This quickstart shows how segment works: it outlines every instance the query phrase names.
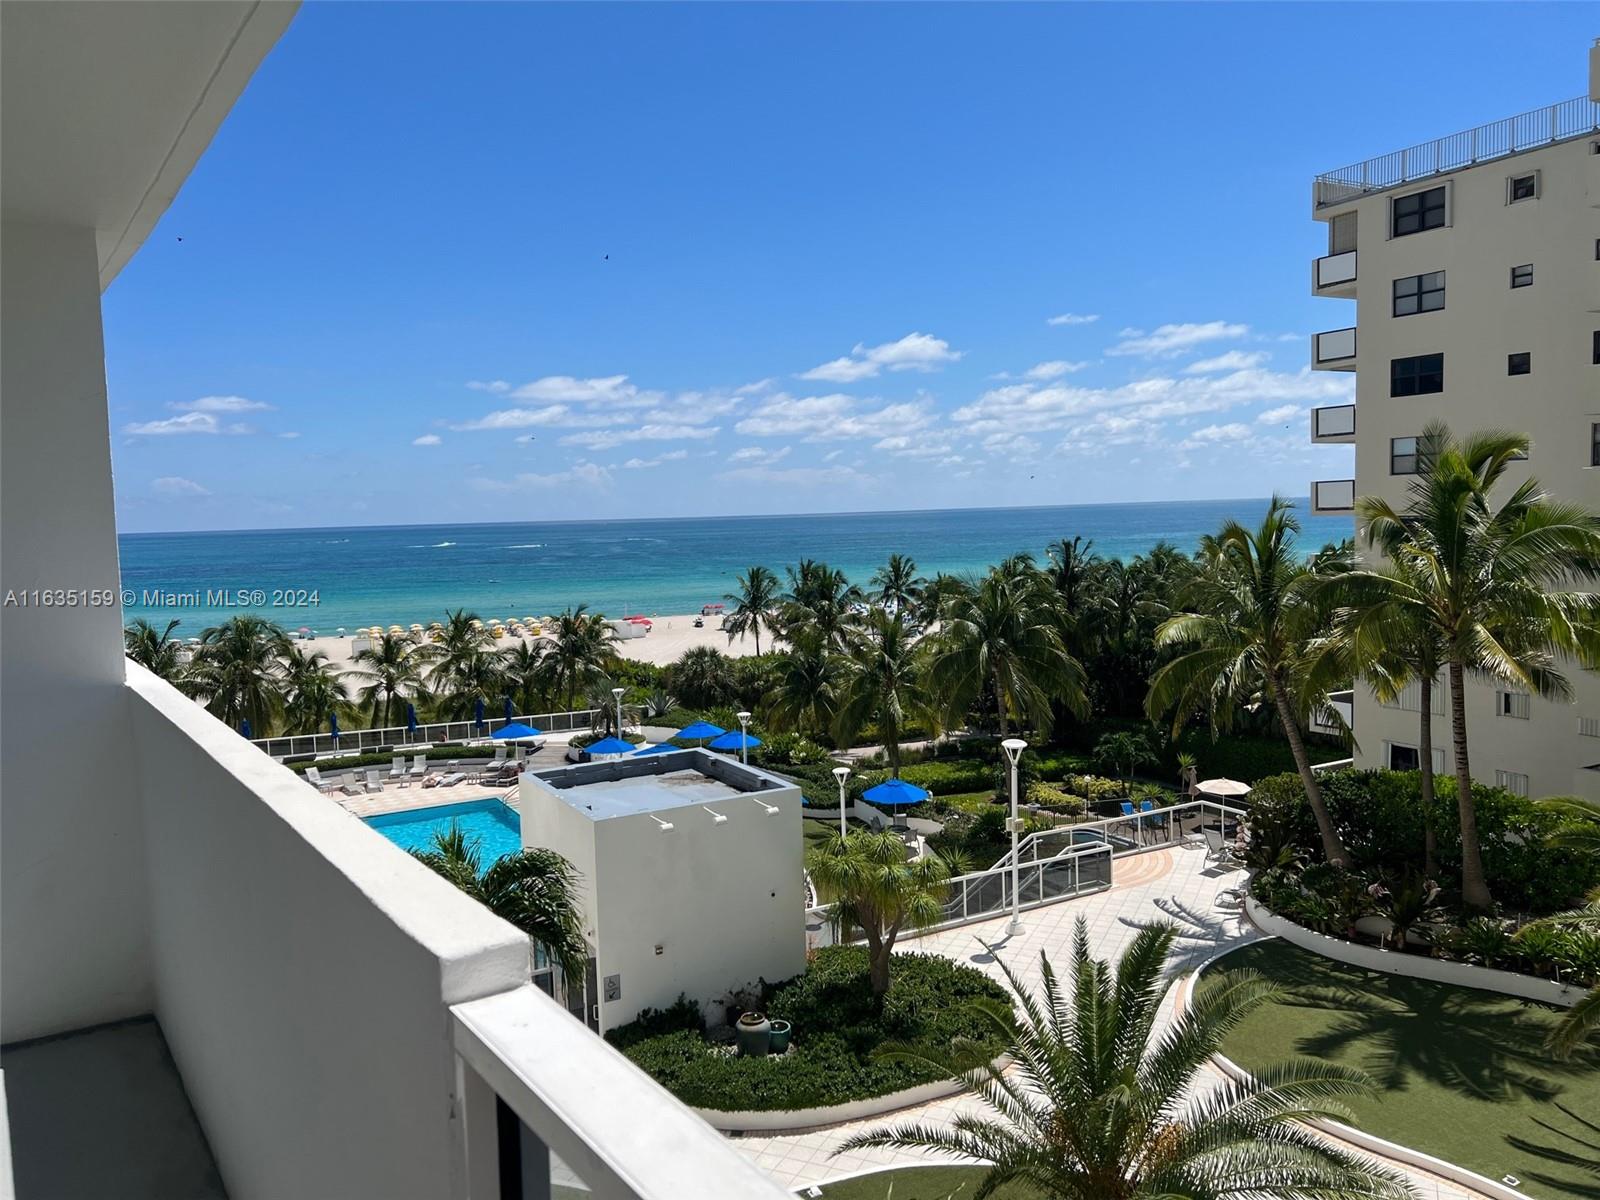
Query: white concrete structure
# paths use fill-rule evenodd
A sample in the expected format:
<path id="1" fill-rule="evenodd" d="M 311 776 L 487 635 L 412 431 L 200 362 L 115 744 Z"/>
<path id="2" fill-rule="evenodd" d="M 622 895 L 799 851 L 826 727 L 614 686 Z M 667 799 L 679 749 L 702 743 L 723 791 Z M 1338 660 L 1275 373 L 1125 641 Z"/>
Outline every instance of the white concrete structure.
<path id="1" fill-rule="evenodd" d="M 1322 513 L 1350 512 L 1357 495 L 1376 495 L 1401 505 L 1417 468 L 1418 437 L 1429 420 L 1443 420 L 1456 434 L 1506 427 L 1531 435 L 1530 460 L 1511 474 L 1511 487 L 1532 475 L 1557 497 L 1600 507 L 1600 102 L 1600 67 L 1592 70 L 1590 94 L 1317 177 L 1312 215 L 1328 225 L 1328 253 L 1312 264 L 1313 293 L 1354 300 L 1354 314 L 1333 319 L 1312 345 L 1315 369 L 1355 370 L 1357 402 L 1312 412 L 1312 441 L 1355 445 L 1355 479 L 1314 481 L 1313 508 Z M 1600 675 L 1571 666 L 1576 701 L 1557 703 L 1470 683 L 1468 725 L 1474 773 L 1482 781 L 1534 796 L 1576 794 L 1600 801 Z M 1415 767 L 1419 739 L 1416 689 L 1390 706 L 1358 687 L 1353 707 L 1358 767 Z M 1435 689 L 1433 744 L 1438 769 L 1454 770 L 1443 679 Z"/>
<path id="2" fill-rule="evenodd" d="M 597 988 L 587 1017 L 601 1032 L 632 1020 L 644 1007 L 666 1008 L 683 995 L 712 1007 L 726 994 L 758 982 L 786 980 L 804 970 L 806 950 L 801 790 L 777 777 L 704 750 L 688 750 L 526 773 L 520 779 L 523 845 L 552 848 L 567 857 L 582 874 L 585 932 L 594 957 Z"/>
<path id="3" fill-rule="evenodd" d="M 255 70 L 293 18 L 294 5 L 214 0 L 209 3 L 6 4 L 0 11 L 0 313 L 5 351 L 0 370 L 0 682 L 0 914 L 0 1041 L 27 1068 L 6 1071 L 11 1160 L 21 1196 L 482 1198 L 549 1195 L 555 1155 L 602 1197 L 779 1197 L 782 1193 L 699 1120 L 531 985 L 528 939 L 445 883 L 163 683 L 123 659 L 99 294 L 154 226 Z M 153 1106 L 139 1072 L 159 1074 L 173 1105 Z M 190 1147 L 181 1184 L 164 1154 L 178 1140 Z M 106 1100 L 90 1119 L 72 1100 L 87 1092 Z M 181 1140 L 153 1121 L 189 1122 Z"/>

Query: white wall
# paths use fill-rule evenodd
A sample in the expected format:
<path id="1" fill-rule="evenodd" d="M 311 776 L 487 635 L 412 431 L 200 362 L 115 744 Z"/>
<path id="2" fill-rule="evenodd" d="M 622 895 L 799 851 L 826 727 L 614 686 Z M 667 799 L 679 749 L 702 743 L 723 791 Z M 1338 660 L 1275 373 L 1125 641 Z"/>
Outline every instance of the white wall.
<path id="1" fill-rule="evenodd" d="M 122 773 L 116 799 L 125 805 L 143 793 L 150 872 L 151 945 L 158 1017 L 232 1197 L 372 1197 L 436 1199 L 464 1194 L 448 1005 L 518 987 L 529 978 L 529 941 L 140 667 L 129 666 L 135 754 Z"/>
<path id="2" fill-rule="evenodd" d="M 0 608 L 0 706 L 5 720 L 0 753 L 0 1041 L 11 1041 L 144 1013 L 151 1005 L 139 799 L 127 784 L 128 722 L 124 688 L 120 607 L 9 607 Z M 0 317 L 6 336 L 0 363 L 0 512 L 4 519 L 0 566 L 0 594 L 46 588 L 119 589 L 95 235 L 93 230 L 8 222 L 0 226 Z"/>

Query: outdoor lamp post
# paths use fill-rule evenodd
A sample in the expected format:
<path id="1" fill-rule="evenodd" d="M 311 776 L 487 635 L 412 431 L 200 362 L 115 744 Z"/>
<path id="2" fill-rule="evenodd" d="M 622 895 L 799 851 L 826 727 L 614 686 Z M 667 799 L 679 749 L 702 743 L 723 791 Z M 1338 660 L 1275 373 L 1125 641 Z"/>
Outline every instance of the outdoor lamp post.
<path id="1" fill-rule="evenodd" d="M 847 835 L 846 804 L 846 782 L 850 774 L 850 768 L 841 765 L 833 768 L 832 773 L 838 783 L 840 803 L 840 830 L 842 841 Z"/>
<path id="2" fill-rule="evenodd" d="M 1019 912 L 1019 863 L 1018 842 L 1021 825 L 1018 813 L 1018 765 L 1021 753 L 1026 749 L 1027 743 L 1019 738 L 1009 738 L 1001 743 L 1009 763 L 1011 815 L 1007 825 L 1011 835 L 1011 918 L 1006 931 L 1008 937 L 1020 933 L 1022 929 Z"/>
<path id="3" fill-rule="evenodd" d="M 615 701 L 617 724 L 617 734 L 620 739 L 623 733 L 622 703 L 622 699 L 625 689 L 621 687 L 614 687 L 611 691 Z"/>
<path id="4" fill-rule="evenodd" d="M 741 764 L 748 764 L 748 724 L 752 714 L 748 711 L 741 711 L 735 714 L 741 726 L 741 743 L 740 748 Z"/>

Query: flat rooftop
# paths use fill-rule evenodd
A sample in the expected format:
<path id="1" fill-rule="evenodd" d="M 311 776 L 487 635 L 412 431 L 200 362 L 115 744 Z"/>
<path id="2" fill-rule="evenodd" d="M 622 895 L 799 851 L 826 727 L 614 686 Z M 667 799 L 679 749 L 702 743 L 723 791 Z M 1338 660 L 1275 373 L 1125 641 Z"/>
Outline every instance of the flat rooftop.
<path id="1" fill-rule="evenodd" d="M 556 770 L 538 771 L 524 777 L 556 799 L 596 821 L 703 805 L 790 786 L 764 772 L 699 749 L 644 757 L 587 763 Z"/>

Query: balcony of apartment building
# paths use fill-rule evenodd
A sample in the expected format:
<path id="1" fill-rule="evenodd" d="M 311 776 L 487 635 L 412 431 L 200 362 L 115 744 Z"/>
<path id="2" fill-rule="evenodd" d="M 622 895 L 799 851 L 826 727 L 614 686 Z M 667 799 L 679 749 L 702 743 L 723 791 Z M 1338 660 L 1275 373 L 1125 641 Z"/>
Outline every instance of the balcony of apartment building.
<path id="1" fill-rule="evenodd" d="M 1313 370 L 1352 371 L 1356 370 L 1357 340 L 1357 328 L 1353 326 L 1313 334 L 1312 365 Z"/>
<path id="2" fill-rule="evenodd" d="M 1354 479 L 1316 480 L 1311 484 L 1311 512 L 1316 515 L 1349 515 L 1354 513 L 1356 484 Z"/>
<path id="3" fill-rule="evenodd" d="M 1356 407 L 1353 403 L 1344 405 L 1323 406 L 1312 409 L 1310 415 L 1311 439 L 1314 444 L 1351 444 L 1355 441 Z"/>
<path id="4" fill-rule="evenodd" d="M 1354 709 L 1354 690 L 1346 689 L 1327 694 L 1325 703 L 1314 707 L 1309 720 L 1310 732 L 1332 736 L 1347 736 L 1353 725 Z"/>
<path id="5" fill-rule="evenodd" d="M 0 300 L 7 354 L 0 361 L 0 590 L 60 595 L 52 606 L 9 605 L 0 612 L 0 700 L 5 716 L 0 819 L 0 1038 L 8 1119 L 0 1145 L 21 1196 L 193 1200 L 231 1195 L 476 1200 L 544 1196 L 579 1181 L 594 1197 L 729 1200 L 785 1195 L 731 1145 L 532 984 L 528 938 L 337 807 L 171 687 L 123 657 L 100 294 L 151 231 L 295 10 L 292 4 L 216 1 L 202 5 L 5 5 L 0 11 L 0 108 L 4 108 Z"/>

